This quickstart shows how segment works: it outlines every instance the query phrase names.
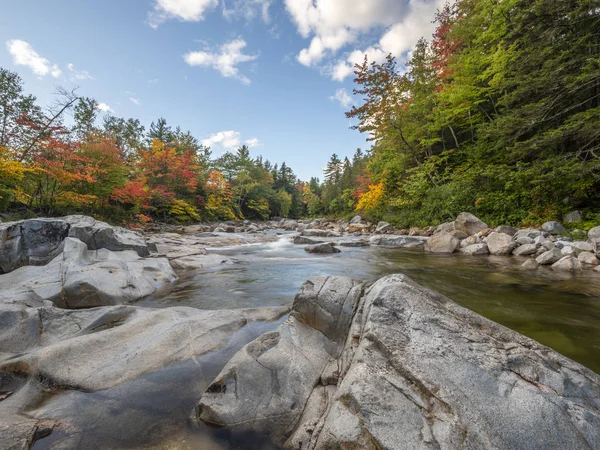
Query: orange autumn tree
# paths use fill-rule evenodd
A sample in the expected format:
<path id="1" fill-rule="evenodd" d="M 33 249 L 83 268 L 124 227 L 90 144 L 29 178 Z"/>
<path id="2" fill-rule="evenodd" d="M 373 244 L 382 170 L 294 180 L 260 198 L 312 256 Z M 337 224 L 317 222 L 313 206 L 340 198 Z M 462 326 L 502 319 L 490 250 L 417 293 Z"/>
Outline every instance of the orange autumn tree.
<path id="1" fill-rule="evenodd" d="M 163 142 L 155 139 L 149 148 L 141 148 L 137 150 L 134 163 L 134 176 L 124 187 L 113 192 L 113 199 L 134 206 L 136 214 L 144 210 L 162 215 L 166 219 L 168 215 L 179 221 L 198 220 L 199 216 L 197 194 L 199 183 L 198 178 L 202 168 L 193 149 L 186 149 L 178 152 L 176 148 L 167 145 Z"/>

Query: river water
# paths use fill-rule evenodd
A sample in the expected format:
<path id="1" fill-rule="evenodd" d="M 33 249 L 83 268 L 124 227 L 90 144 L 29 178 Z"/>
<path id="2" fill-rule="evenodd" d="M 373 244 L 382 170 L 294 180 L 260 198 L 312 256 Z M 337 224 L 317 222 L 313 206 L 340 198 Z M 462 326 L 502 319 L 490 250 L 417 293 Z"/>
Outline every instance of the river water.
<path id="1" fill-rule="evenodd" d="M 370 282 L 387 274 L 404 273 L 423 285 L 446 295 L 459 304 L 530 337 L 600 373 L 600 274 L 591 270 L 578 275 L 562 274 L 544 269 L 532 272 L 520 268 L 523 259 L 515 257 L 500 257 L 427 254 L 420 250 L 373 247 L 352 248 L 341 247 L 342 253 L 330 255 L 314 255 L 291 243 L 288 235 L 282 235 L 277 242 L 208 249 L 233 261 L 217 268 L 192 271 L 173 284 L 169 292 L 137 302 L 139 306 L 153 307 L 188 306 L 203 309 L 225 309 L 283 305 L 291 305 L 295 294 L 305 280 L 315 275 L 340 275 Z M 267 449 L 273 447 L 258 436 L 234 435 L 225 430 L 214 430 L 197 424 L 190 418 L 199 397 L 225 364 L 244 344 L 281 323 L 282 319 L 275 323 L 250 324 L 235 334 L 223 350 L 192 361 L 185 361 L 108 390 L 94 393 L 67 391 L 54 395 L 38 411 L 39 416 L 66 417 L 81 430 L 74 437 L 58 432 L 36 442 L 33 449 L 54 448 L 78 448 Z"/>

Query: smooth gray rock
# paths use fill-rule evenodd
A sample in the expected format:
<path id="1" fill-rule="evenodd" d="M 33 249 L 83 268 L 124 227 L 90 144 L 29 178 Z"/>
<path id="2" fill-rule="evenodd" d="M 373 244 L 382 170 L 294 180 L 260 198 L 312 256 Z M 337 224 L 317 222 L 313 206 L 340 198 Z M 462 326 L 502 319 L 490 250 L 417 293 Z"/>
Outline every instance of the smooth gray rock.
<path id="1" fill-rule="evenodd" d="M 41 266 L 47 264 L 62 251 L 64 239 L 69 235 L 69 224 L 64 221 L 56 219 L 31 219 L 17 222 L 9 222 L 0 224 L 0 272 L 8 273 L 23 266 L 32 265 Z"/>
<path id="2" fill-rule="evenodd" d="M 64 242 L 64 251 L 49 264 L 43 267 L 31 266 L 22 267 L 8 274 L 0 275 L 0 303 L 44 304 L 44 300 L 60 307 L 72 309 L 121 304 L 134 301 L 154 293 L 160 288 L 178 278 L 166 258 L 140 258 L 135 251 L 112 252 L 106 249 L 96 250 L 88 250 L 86 244 L 74 238 L 66 238 Z"/>
<path id="3" fill-rule="evenodd" d="M 516 256 L 526 256 L 531 255 L 536 253 L 537 249 L 537 248 L 536 244 L 526 244 L 518 247 L 513 250 L 512 254 Z"/>
<path id="4" fill-rule="evenodd" d="M 594 266 L 598 265 L 599 261 L 597 257 L 591 252 L 580 252 L 577 258 L 583 264 Z"/>
<path id="5" fill-rule="evenodd" d="M 460 248 L 462 248 L 476 244 L 481 243 L 479 238 L 477 236 L 473 235 L 461 240 L 460 244 Z"/>
<path id="6" fill-rule="evenodd" d="M 305 247 L 305 251 L 309 253 L 324 254 L 340 253 L 340 250 L 330 243 L 317 243 L 319 244 L 309 245 Z"/>
<path id="7" fill-rule="evenodd" d="M 447 222 L 441 224 L 435 229 L 435 233 L 438 233 L 445 232 L 449 233 L 455 230 L 455 223 L 453 222 Z"/>
<path id="8" fill-rule="evenodd" d="M 577 254 L 581 253 L 582 252 L 592 252 L 594 251 L 594 247 L 590 242 L 582 241 L 575 241 L 571 243 L 571 245 L 575 250 Z"/>
<path id="9" fill-rule="evenodd" d="M 494 232 L 487 237 L 487 243 L 490 254 L 495 255 L 506 255 L 510 254 L 516 245 L 512 237 L 504 233 Z"/>
<path id="10" fill-rule="evenodd" d="M 288 219 L 284 219 L 281 224 L 281 228 L 288 230 L 295 230 L 298 226 L 298 222 L 294 220 Z"/>
<path id="11" fill-rule="evenodd" d="M 211 311 L 185 307 L 155 309 L 130 306 L 116 306 L 96 308 L 85 310 L 62 310 L 54 307 L 22 308 L 6 306 L 0 310 L 0 334 L 4 356 L 0 361 L 0 372 L 24 375 L 33 378 L 45 378 L 50 385 L 88 391 L 95 391 L 109 388 L 172 364 L 217 350 L 225 344 L 231 335 L 249 322 L 275 320 L 290 310 L 284 307 Z"/>
<path id="12" fill-rule="evenodd" d="M 489 252 L 487 244 L 483 243 L 478 243 L 480 244 L 474 244 L 458 249 L 461 254 L 476 256 L 474 255 L 485 255 L 489 254 Z"/>
<path id="13" fill-rule="evenodd" d="M 278 444 L 290 449 L 443 449 L 476 448 L 563 449 L 600 448 L 600 376 L 530 339 L 488 320 L 417 284 L 403 275 L 389 275 L 366 287 L 344 278 L 313 278 L 303 286 L 294 304 L 290 319 L 273 333 L 267 333 L 238 352 L 199 400 L 199 418 L 213 425 L 230 427 L 235 431 L 255 431 L 267 434 Z"/>
<path id="14" fill-rule="evenodd" d="M 554 221 L 550 221 L 543 224 L 542 227 L 543 230 L 553 235 L 558 235 L 567 233 L 566 229 L 563 225 L 558 222 Z"/>
<path id="15" fill-rule="evenodd" d="M 356 216 L 355 216 L 350 220 L 350 224 L 356 224 L 363 223 L 364 221 L 362 217 L 358 215 Z"/>
<path id="16" fill-rule="evenodd" d="M 566 223 L 575 223 L 582 222 L 584 219 L 583 213 L 580 211 L 572 211 L 564 215 L 563 220 Z"/>
<path id="17" fill-rule="evenodd" d="M 543 265 L 548 265 L 553 264 L 559 260 L 563 257 L 561 250 L 557 248 L 554 248 L 544 252 L 535 259 L 538 264 Z"/>
<path id="18" fill-rule="evenodd" d="M 463 231 L 468 235 L 473 235 L 489 227 L 488 225 L 472 214 L 465 212 L 461 212 L 457 217 L 454 223 L 454 227 L 456 230 Z"/>
<path id="19" fill-rule="evenodd" d="M 526 237 L 534 239 L 539 236 L 542 232 L 540 230 L 532 228 L 528 228 L 526 229 L 518 230 L 514 236 L 515 240 L 516 240 L 522 237 Z"/>
<path id="20" fill-rule="evenodd" d="M 580 261 L 576 257 L 572 255 L 568 255 L 563 257 L 558 261 L 551 265 L 551 269 L 559 271 L 565 271 L 578 272 L 582 270 L 582 265 Z"/>
<path id="21" fill-rule="evenodd" d="M 389 224 L 388 222 L 380 221 L 377 225 L 376 230 L 375 228 L 375 233 L 380 234 L 390 234 L 394 233 L 395 230 L 393 225 Z"/>
<path id="22" fill-rule="evenodd" d="M 420 247 L 430 238 L 418 236 L 394 235 L 374 235 L 369 238 L 370 245 L 378 246 L 397 247 Z"/>
<path id="23" fill-rule="evenodd" d="M 330 230 L 312 229 L 307 229 L 301 232 L 302 237 L 303 236 L 314 237 L 339 237 L 342 235 L 338 232 Z"/>
<path id="24" fill-rule="evenodd" d="M 70 225 L 69 232 L 69 237 L 74 237 L 87 244 L 89 250 L 94 250 L 105 249 L 113 251 L 133 250 L 141 257 L 150 255 L 150 250 L 143 234 L 120 227 L 114 227 L 103 222 L 95 220 L 91 216 L 73 215 L 61 218 Z"/>
<path id="25" fill-rule="evenodd" d="M 534 270 L 538 268 L 539 264 L 536 259 L 530 258 L 531 259 L 527 259 L 521 266 L 522 267 L 525 269 L 532 270 Z"/>
<path id="26" fill-rule="evenodd" d="M 438 233 L 429 238 L 429 239 L 425 244 L 425 250 L 430 252 L 437 253 L 452 253 L 458 249 L 460 245 L 460 239 L 449 233 Z"/>
<path id="27" fill-rule="evenodd" d="M 295 299 L 290 318 L 274 332 L 265 334 L 241 349 L 224 368 L 202 397 L 198 407 L 200 419 L 212 425 L 233 427 L 239 431 L 258 430 L 266 432 L 275 442 L 282 443 L 292 433 L 314 388 L 330 361 L 340 357 L 354 313 L 362 292 L 363 284 L 350 279 L 338 277 L 314 277 L 304 283 Z"/>
<path id="28" fill-rule="evenodd" d="M 496 227 L 495 232 L 499 233 L 503 233 L 513 237 L 518 230 L 517 228 L 510 226 L 505 225 L 501 225 L 501 226 Z"/>
<path id="29" fill-rule="evenodd" d="M 293 237 L 293 243 L 297 245 L 312 245 L 317 244 L 320 242 L 319 241 L 312 239 L 300 235 Z"/>
<path id="30" fill-rule="evenodd" d="M 515 240 L 518 246 L 519 245 L 533 244 L 537 243 L 534 241 L 534 239 L 527 237 L 521 237 Z"/>

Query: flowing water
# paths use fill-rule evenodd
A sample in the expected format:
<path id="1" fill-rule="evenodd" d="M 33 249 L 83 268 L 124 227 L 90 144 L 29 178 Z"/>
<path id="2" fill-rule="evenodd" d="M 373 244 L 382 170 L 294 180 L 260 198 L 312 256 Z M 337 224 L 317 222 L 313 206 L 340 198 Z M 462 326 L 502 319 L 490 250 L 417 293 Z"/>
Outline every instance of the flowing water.
<path id="1" fill-rule="evenodd" d="M 290 305 L 298 289 L 305 280 L 316 275 L 342 275 L 369 282 L 391 273 L 404 273 L 423 285 L 446 295 L 459 304 L 530 337 L 600 373 L 600 274 L 591 270 L 579 275 L 561 274 L 549 270 L 527 271 L 519 267 L 523 260 L 516 257 L 499 257 L 426 254 L 420 250 L 367 247 L 359 248 L 341 247 L 342 254 L 314 255 L 291 243 L 288 235 L 284 235 L 276 242 L 210 249 L 209 252 L 222 254 L 234 262 L 220 267 L 191 272 L 176 282 L 168 293 L 142 300 L 138 305 L 149 307 L 189 306 L 202 309 L 219 309 Z M 67 391 L 51 397 L 37 412 L 42 416 L 67 417 L 80 424 L 84 432 L 67 440 L 60 432 L 38 441 L 34 449 L 51 448 L 55 443 L 76 442 L 79 448 L 191 448 L 221 449 L 272 448 L 258 436 L 237 435 L 200 426 L 189 418 L 200 395 L 234 353 L 253 338 L 278 326 L 274 323 L 251 324 L 236 333 L 224 349 L 195 361 L 185 361 L 108 390 L 96 393 Z"/>

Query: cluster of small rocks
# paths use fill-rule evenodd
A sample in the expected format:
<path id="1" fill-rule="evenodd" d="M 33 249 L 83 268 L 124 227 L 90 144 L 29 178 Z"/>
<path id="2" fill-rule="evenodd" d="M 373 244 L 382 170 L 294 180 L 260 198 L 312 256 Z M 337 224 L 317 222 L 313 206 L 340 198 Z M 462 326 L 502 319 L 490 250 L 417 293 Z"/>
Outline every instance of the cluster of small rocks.
<path id="1" fill-rule="evenodd" d="M 461 213 L 454 222 L 445 223 L 438 226 L 433 235 L 424 246 L 427 251 L 438 253 L 450 253 L 457 252 L 468 255 L 511 255 L 529 258 L 523 263 L 523 267 L 534 269 L 541 265 L 549 265 L 553 270 L 574 271 L 580 271 L 586 268 L 595 268 L 600 271 L 598 267 L 600 251 L 600 227 L 592 228 L 587 234 L 587 240 L 585 240 L 585 232 L 581 232 L 582 240 L 574 240 L 570 237 L 565 236 L 568 232 L 562 224 L 552 221 L 544 223 L 541 228 L 517 229 L 513 227 L 503 225 L 492 229 L 486 224 L 475 216 L 469 213 Z"/>

